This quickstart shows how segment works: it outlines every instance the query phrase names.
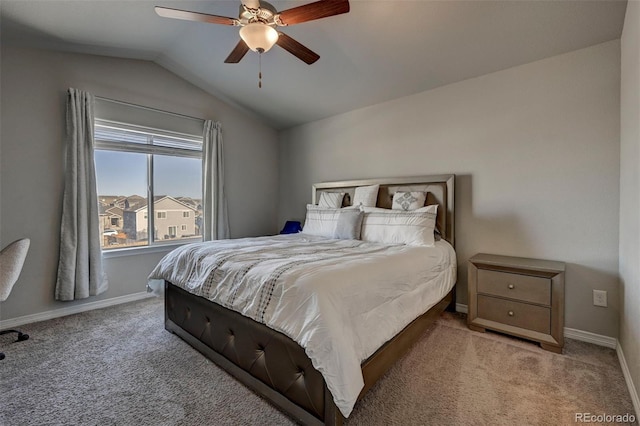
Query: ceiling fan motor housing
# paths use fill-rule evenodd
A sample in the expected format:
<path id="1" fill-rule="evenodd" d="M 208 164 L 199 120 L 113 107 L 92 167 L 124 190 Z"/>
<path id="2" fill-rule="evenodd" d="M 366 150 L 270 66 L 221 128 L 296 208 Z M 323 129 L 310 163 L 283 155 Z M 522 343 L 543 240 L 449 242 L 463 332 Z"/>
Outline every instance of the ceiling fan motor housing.
<path id="1" fill-rule="evenodd" d="M 246 25 L 250 23 L 258 21 L 273 26 L 278 25 L 275 21 L 275 17 L 277 13 L 276 9 L 269 3 L 262 1 L 259 8 L 255 9 L 246 7 L 244 4 L 240 4 L 239 20 L 241 25 Z"/>

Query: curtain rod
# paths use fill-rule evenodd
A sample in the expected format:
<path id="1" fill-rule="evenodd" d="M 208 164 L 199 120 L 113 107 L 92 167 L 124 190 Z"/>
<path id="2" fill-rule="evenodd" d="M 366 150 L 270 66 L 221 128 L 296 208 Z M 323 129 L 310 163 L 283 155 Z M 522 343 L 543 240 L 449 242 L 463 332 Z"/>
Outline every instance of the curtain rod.
<path id="1" fill-rule="evenodd" d="M 151 107 L 139 105 L 123 101 L 113 99 L 95 95 L 95 99 L 114 103 L 129 106 L 147 110 L 152 111 L 158 112 L 183 118 L 204 122 L 205 120 L 201 118 L 194 117 L 183 114 L 178 113 Z"/>

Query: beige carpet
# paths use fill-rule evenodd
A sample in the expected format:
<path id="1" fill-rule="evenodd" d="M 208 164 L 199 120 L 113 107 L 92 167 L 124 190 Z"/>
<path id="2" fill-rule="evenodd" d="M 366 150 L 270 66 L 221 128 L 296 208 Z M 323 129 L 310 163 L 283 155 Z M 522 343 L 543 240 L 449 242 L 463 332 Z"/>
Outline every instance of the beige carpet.
<path id="1" fill-rule="evenodd" d="M 13 344 L 7 336 L 0 337 L 0 347 L 8 357 L 0 363 L 0 425 L 289 425 L 291 420 L 229 376 L 177 337 L 163 330 L 163 313 L 161 301 L 152 299 L 21 327 L 32 336 L 29 341 Z M 634 413 L 615 351 L 567 339 L 564 356 L 544 351 L 532 343 L 492 333 L 484 334 L 468 331 L 461 315 L 445 314 L 420 341 L 357 405 L 347 425 L 573 425 L 576 413 L 609 414 Z"/>
<path id="2" fill-rule="evenodd" d="M 564 356 L 543 350 L 534 343 L 489 332 L 477 333 L 466 329 L 465 316 L 445 313 L 436 326 L 426 334 L 410 353 L 392 368 L 382 381 L 361 401 L 349 424 L 372 424 L 368 419 L 375 416 L 376 424 L 493 425 L 575 425 L 575 413 L 610 414 L 634 413 L 630 397 L 614 350 L 567 339 Z"/>

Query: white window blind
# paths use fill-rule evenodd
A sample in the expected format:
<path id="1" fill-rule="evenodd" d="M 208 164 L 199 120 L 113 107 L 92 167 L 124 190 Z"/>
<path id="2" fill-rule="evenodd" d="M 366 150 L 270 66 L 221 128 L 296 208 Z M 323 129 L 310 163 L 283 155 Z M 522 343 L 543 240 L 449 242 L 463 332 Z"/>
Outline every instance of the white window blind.
<path id="1" fill-rule="evenodd" d="M 96 120 L 94 134 L 97 149 L 102 149 L 152 154 L 158 154 L 187 157 L 202 157 L 202 136 L 197 136 L 134 125 L 103 120 Z"/>

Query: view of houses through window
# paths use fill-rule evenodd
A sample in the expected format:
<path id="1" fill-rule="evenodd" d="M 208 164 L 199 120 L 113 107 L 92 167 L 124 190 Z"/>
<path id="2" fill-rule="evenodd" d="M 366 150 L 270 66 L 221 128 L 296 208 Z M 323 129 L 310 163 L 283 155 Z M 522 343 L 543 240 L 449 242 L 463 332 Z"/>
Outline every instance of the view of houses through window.
<path id="1" fill-rule="evenodd" d="M 202 240 L 202 142 L 201 138 L 169 135 L 154 130 L 127 125 L 121 127 L 114 124 L 96 123 L 95 137 L 96 141 L 95 159 L 100 220 L 101 243 L 104 250 L 151 245 L 169 242 Z"/>

